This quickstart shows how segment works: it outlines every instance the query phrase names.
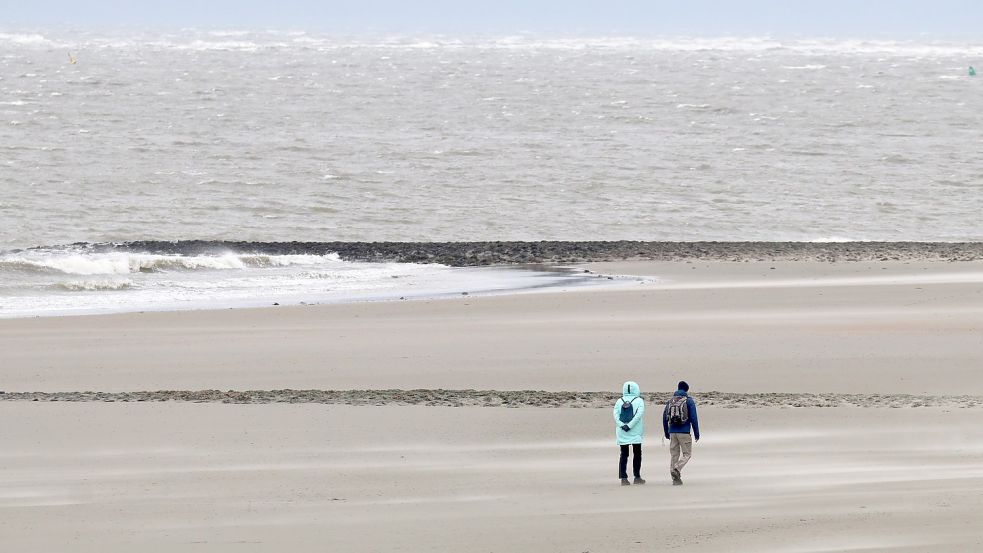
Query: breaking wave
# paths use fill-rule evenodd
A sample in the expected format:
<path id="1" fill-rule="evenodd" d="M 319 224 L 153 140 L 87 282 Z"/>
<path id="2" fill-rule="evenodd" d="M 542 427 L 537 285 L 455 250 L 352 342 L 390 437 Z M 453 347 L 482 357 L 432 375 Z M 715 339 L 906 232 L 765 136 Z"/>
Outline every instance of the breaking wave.
<path id="1" fill-rule="evenodd" d="M 166 251 L 157 251 L 150 242 L 147 249 L 128 251 L 101 248 L 124 248 L 128 245 L 96 244 L 41 248 L 0 253 L 0 318 L 46 315 L 62 315 L 153 310 L 171 310 L 302 305 L 315 303 L 390 300 L 534 290 L 566 283 L 574 285 L 601 282 L 579 271 L 516 270 L 454 268 L 438 263 L 399 263 L 379 259 L 375 262 L 342 260 L 350 255 L 335 253 L 323 244 L 282 243 L 264 245 L 268 248 L 289 248 L 283 253 L 261 251 L 261 242 L 246 250 L 218 249 L 208 242 L 156 243 Z"/>
<path id="2" fill-rule="evenodd" d="M 925 56 L 929 57 L 977 55 L 983 52 L 983 43 L 945 40 L 876 40 L 820 38 L 781 39 L 771 36 L 728 36 L 712 37 L 678 36 L 559 36 L 529 34 L 509 36 L 481 35 L 465 35 L 459 36 L 382 34 L 358 36 L 344 36 L 290 31 L 286 32 L 250 30 L 186 30 L 180 33 L 167 35 L 134 32 L 103 35 L 68 33 L 60 33 L 57 41 L 48 36 L 36 33 L 0 33 L 0 44 L 30 48 L 59 48 L 74 45 L 81 48 L 110 48 L 136 50 L 147 49 L 204 52 L 212 51 L 253 52 L 264 50 L 314 49 L 328 51 L 358 48 L 371 48 L 387 50 L 448 50 L 466 48 L 519 51 L 533 50 L 576 51 L 582 50 L 699 52 L 708 51 L 747 53 L 783 52 L 797 54 L 875 54 L 891 56 Z"/>
<path id="3" fill-rule="evenodd" d="M 340 261 L 338 254 L 316 255 L 276 255 L 227 253 L 218 255 L 198 255 L 192 256 L 147 254 L 116 252 L 100 253 L 32 252 L 0 255 L 0 273 L 10 271 L 75 275 L 119 275 L 175 271 L 219 270 L 317 265 Z"/>
<path id="4" fill-rule="evenodd" d="M 110 280 L 94 281 L 86 281 L 74 281 L 58 283 L 51 285 L 50 289 L 74 292 L 91 291 L 113 291 L 128 290 L 134 288 L 134 284 L 131 280 L 114 281 Z"/>

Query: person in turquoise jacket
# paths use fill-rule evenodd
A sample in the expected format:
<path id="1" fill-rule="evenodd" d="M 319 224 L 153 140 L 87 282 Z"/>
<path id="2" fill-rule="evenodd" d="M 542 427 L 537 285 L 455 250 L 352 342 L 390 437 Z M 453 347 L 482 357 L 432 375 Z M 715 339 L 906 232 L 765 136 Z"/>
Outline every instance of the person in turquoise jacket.
<path id="1" fill-rule="evenodd" d="M 643 418 L 645 407 L 644 401 L 640 396 L 640 391 L 636 382 L 628 381 L 623 384 L 622 395 L 615 403 L 613 410 L 613 415 L 615 423 L 617 443 L 620 449 L 619 468 L 619 477 L 623 486 L 630 485 L 627 473 L 627 464 L 630 448 L 632 451 L 634 480 L 634 484 L 644 484 L 645 480 L 641 476 L 641 464 L 642 460 L 641 447 L 644 430 Z"/>

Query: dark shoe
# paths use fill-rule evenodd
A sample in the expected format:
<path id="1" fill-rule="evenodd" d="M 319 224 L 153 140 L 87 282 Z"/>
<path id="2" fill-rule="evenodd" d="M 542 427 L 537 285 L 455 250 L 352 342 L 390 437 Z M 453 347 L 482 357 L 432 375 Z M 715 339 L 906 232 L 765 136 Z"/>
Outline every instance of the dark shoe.
<path id="1" fill-rule="evenodd" d="M 674 477 L 672 486 L 679 486 L 683 485 L 683 481 L 681 479 L 675 478 Z"/>
<path id="2" fill-rule="evenodd" d="M 673 480 L 677 480 L 681 478 L 681 474 L 679 470 L 675 468 L 672 468 L 670 472 L 671 476 Z"/>
<path id="3" fill-rule="evenodd" d="M 621 481 L 621 485 L 623 486 L 627 486 L 631 485 L 631 484 L 627 478 L 622 478 Z"/>
<path id="4" fill-rule="evenodd" d="M 647 481 L 640 477 L 635 477 L 633 483 L 633 484 L 640 485 L 647 483 L 645 482 Z"/>

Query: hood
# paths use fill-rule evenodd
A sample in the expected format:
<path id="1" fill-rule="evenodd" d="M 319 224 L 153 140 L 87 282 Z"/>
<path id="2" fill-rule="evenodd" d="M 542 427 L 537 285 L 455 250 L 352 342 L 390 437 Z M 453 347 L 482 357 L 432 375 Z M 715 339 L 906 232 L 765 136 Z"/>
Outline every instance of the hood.
<path id="1" fill-rule="evenodd" d="M 672 395 L 677 396 L 688 396 L 687 392 L 683 390 L 678 390 Z"/>
<path id="2" fill-rule="evenodd" d="M 638 397 L 640 393 L 640 390 L 637 384 L 633 381 L 628 381 L 623 384 L 623 388 L 622 392 L 624 398 L 631 398 Z"/>

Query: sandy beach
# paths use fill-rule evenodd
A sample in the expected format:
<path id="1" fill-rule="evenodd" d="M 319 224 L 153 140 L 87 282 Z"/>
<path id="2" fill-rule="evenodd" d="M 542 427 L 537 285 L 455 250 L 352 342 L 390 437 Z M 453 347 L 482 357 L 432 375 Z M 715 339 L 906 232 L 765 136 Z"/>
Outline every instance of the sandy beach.
<path id="1" fill-rule="evenodd" d="M 983 117 L 980 109 L 983 1 L 565 2 L 554 0 L 474 2 L 54 1 L 4 3 L 0 23 L 0 553 L 663 553 L 982 553 L 983 541 Z"/>
<path id="2" fill-rule="evenodd" d="M 581 289 L 558 293 L 338 305 L 0 320 L 0 347 L 5 353 L 2 389 L 9 391 L 105 391 L 235 389 L 451 389 L 617 391 L 628 375 L 651 391 L 665 390 L 684 375 L 705 391 L 746 392 L 957 394 L 983 395 L 983 374 L 978 370 L 983 343 L 983 262 L 945 263 L 665 263 L 629 262 L 589 265 L 598 274 L 655 275 L 660 281 L 608 289 Z"/>
<path id="3" fill-rule="evenodd" d="M 612 443 L 606 409 L 537 409 L 264 405 L 0 403 L 5 431 L 0 477 L 0 533 L 10 551 L 174 551 L 267 551 L 272 548 L 299 551 L 537 551 L 653 551 L 681 541 L 693 551 L 766 551 L 770 552 L 978 550 L 983 544 L 977 523 L 983 488 L 983 410 L 967 410 L 941 432 L 937 420 L 953 415 L 940 410 L 836 409 L 703 409 L 704 434 L 681 488 L 672 487 L 663 473 L 668 454 L 654 435 L 644 449 L 647 486 L 619 487 L 615 478 L 616 450 Z"/>
<path id="4" fill-rule="evenodd" d="M 587 265 L 594 273 L 654 276 L 654 281 L 627 286 L 490 297 L 254 309 L 1 320 L 3 451 L 0 457 L 0 537 L 14 551 L 123 551 L 140 550 L 265 551 L 274 547 L 302 551 L 651 551 L 681 544 L 694 551 L 976 551 L 983 547 L 978 523 L 983 487 L 983 380 L 983 262 L 619 262 Z M 702 435 L 682 488 L 670 487 L 655 414 L 648 414 L 644 469 L 648 486 L 618 487 L 611 415 L 603 396 L 576 393 L 615 393 L 629 377 L 660 399 L 683 377 L 701 407 Z M 231 397 L 98 397 L 99 393 L 283 390 L 370 391 L 321 402 L 290 393 L 248 404 L 221 404 Z M 484 407 L 481 391 L 538 391 L 553 393 L 545 409 L 522 402 Z M 451 407 L 403 390 L 451 390 Z M 794 406 L 819 393 L 826 407 Z M 29 391 L 68 394 L 30 402 Z"/>

